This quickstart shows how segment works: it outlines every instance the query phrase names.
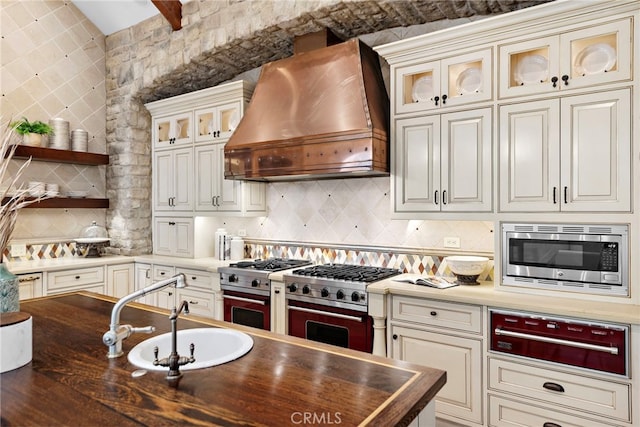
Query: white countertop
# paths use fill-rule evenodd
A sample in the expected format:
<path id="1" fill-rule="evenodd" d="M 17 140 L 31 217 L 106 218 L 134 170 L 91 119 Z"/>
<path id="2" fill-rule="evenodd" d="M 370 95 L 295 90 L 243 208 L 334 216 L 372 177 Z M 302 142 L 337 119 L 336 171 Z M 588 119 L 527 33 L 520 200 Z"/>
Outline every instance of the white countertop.
<path id="1" fill-rule="evenodd" d="M 496 289 L 493 282 L 483 282 L 476 286 L 461 285 L 445 289 L 439 289 L 394 281 L 403 275 L 371 284 L 367 288 L 368 293 L 401 295 L 434 299 L 452 302 L 465 303 L 500 308 L 551 314 L 559 316 L 585 318 L 593 320 L 615 322 L 640 325 L 640 305 L 579 299 L 568 296 L 550 296 Z"/>

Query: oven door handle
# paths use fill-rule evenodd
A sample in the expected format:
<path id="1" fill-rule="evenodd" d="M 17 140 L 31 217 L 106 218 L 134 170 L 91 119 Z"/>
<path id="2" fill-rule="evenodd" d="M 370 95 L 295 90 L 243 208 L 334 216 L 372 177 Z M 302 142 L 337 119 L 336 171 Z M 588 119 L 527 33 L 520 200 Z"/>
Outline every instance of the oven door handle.
<path id="1" fill-rule="evenodd" d="M 227 299 L 234 300 L 251 303 L 262 305 L 266 305 L 265 301 L 246 298 L 233 296 L 227 295 L 223 295 L 223 299 Z"/>
<path id="2" fill-rule="evenodd" d="M 301 307 L 293 306 L 289 305 L 287 309 L 298 311 L 328 316 L 331 317 L 339 318 L 348 320 L 355 321 L 362 323 L 363 321 L 361 317 L 353 316 L 337 313 L 329 312 L 313 309 Z"/>
<path id="3" fill-rule="evenodd" d="M 615 355 L 619 355 L 619 349 L 616 347 L 609 347 L 585 343 L 567 340 L 548 337 L 540 336 L 517 332 L 510 331 L 497 328 L 495 330 L 495 335 L 500 335 L 513 337 L 527 339 L 535 341 L 565 345 L 583 349 L 605 352 Z"/>

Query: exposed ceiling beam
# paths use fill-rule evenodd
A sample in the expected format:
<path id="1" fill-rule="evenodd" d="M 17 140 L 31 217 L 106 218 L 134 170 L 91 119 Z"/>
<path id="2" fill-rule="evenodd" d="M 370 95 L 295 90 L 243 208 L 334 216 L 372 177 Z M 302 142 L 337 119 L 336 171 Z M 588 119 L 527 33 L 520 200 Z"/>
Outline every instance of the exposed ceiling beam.
<path id="1" fill-rule="evenodd" d="M 152 0 L 152 2 L 155 6 L 160 12 L 167 20 L 170 24 L 174 32 L 181 29 L 182 11 L 182 4 L 180 0 Z"/>

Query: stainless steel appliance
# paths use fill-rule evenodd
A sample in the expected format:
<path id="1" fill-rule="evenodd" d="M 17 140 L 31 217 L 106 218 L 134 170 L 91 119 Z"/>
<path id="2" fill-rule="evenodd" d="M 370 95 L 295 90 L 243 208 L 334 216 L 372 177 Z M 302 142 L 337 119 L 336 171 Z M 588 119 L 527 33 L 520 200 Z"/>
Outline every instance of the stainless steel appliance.
<path id="1" fill-rule="evenodd" d="M 219 267 L 221 289 L 223 293 L 224 320 L 237 324 L 254 327 L 270 331 L 270 286 L 269 273 L 312 264 L 307 260 L 276 258 L 270 258 L 265 260 L 243 261 L 231 264 L 227 267 Z"/>
<path id="2" fill-rule="evenodd" d="M 373 341 L 373 329 L 372 320 L 368 313 L 368 303 L 366 289 L 368 284 L 402 273 L 395 269 L 343 264 L 326 264 L 297 269 L 284 274 L 288 315 L 288 334 L 295 336 L 357 350 L 371 352 Z"/>
<path id="3" fill-rule="evenodd" d="M 627 296 L 629 291 L 628 276 L 628 225 L 542 224 L 518 224 L 504 223 L 502 227 L 502 283 L 508 285 L 551 289 L 587 293 Z"/>
<path id="4" fill-rule="evenodd" d="M 629 325 L 590 322 L 574 319 L 550 317 L 545 315 L 490 309 L 491 342 L 490 347 L 491 351 L 563 364 L 625 376 L 629 377 L 629 362 L 628 358 L 629 340 Z"/>

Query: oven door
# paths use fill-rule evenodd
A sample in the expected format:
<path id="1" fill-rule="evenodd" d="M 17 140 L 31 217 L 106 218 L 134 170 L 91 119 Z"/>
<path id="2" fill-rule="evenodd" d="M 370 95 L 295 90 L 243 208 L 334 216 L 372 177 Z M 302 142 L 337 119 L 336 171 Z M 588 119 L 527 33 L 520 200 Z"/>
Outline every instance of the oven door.
<path id="1" fill-rule="evenodd" d="M 289 335 L 360 351 L 371 353 L 373 341 L 373 325 L 371 317 L 365 312 L 355 311 L 292 300 L 288 300 L 288 321 Z"/>
<path id="2" fill-rule="evenodd" d="M 224 320 L 233 323 L 257 328 L 265 330 L 270 330 L 270 297 L 224 290 L 223 294 Z"/>

